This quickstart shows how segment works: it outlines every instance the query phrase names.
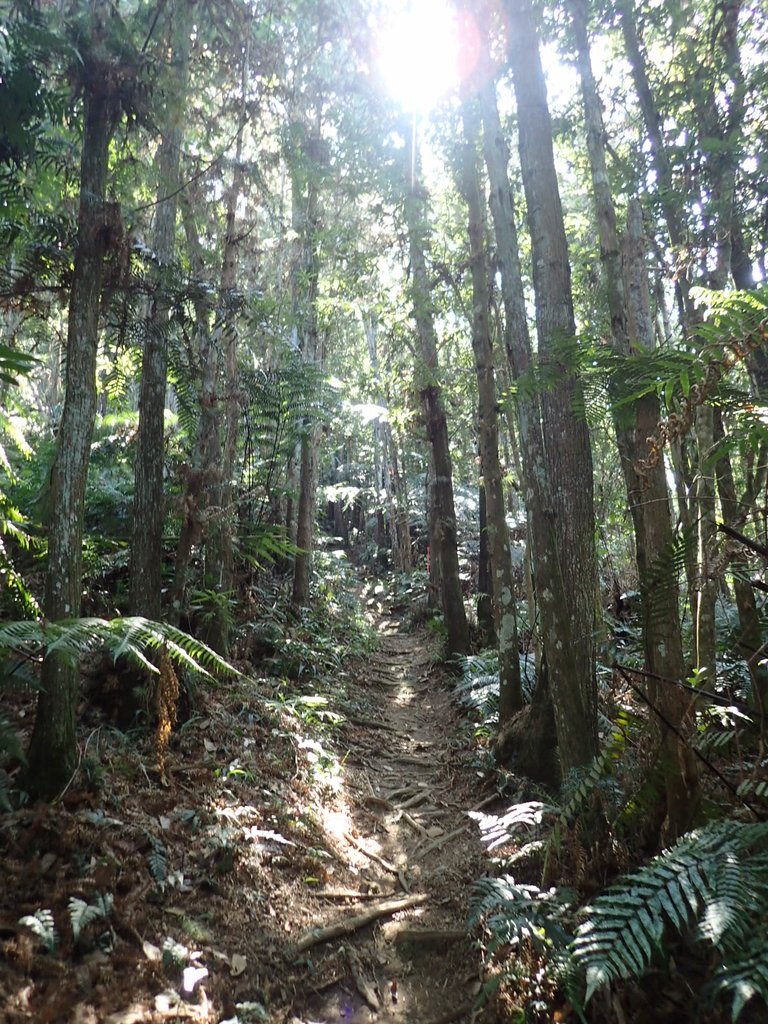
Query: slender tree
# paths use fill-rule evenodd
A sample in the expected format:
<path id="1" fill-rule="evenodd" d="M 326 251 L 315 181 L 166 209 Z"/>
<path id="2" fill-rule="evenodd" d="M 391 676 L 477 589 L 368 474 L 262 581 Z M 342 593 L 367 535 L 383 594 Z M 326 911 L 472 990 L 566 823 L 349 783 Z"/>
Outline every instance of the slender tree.
<path id="1" fill-rule="evenodd" d="M 661 752 L 666 792 L 665 835 L 672 839 L 688 829 L 698 804 L 698 771 L 683 726 L 690 713 L 690 702 L 673 683 L 683 681 L 685 672 L 679 613 L 679 591 L 674 568 L 669 560 L 675 542 L 663 461 L 649 465 L 647 439 L 660 419 L 659 399 L 651 391 L 627 408 L 613 404 L 614 427 L 633 526 L 641 594 L 646 665 L 662 739 Z M 653 336 L 640 207 L 632 202 L 623 255 L 605 157 L 605 132 L 588 41 L 587 0 L 570 0 L 569 4 L 579 70 L 594 202 L 614 353 L 621 358 L 653 350 Z"/>
<path id="2" fill-rule="evenodd" d="M 154 247 L 157 266 L 155 290 L 144 340 L 140 388 L 130 568 L 130 603 L 133 613 L 159 620 L 161 611 L 164 512 L 163 479 L 165 446 L 164 427 L 167 380 L 167 335 L 170 309 L 169 278 L 175 253 L 181 146 L 184 130 L 184 112 L 186 107 L 193 4 L 188 0 L 178 0 L 171 9 L 170 34 L 172 60 L 165 84 L 165 106 L 161 120 L 162 136 L 157 156 L 158 190 L 154 237 Z"/>
<path id="3" fill-rule="evenodd" d="M 485 239 L 484 199 L 478 165 L 478 148 L 480 136 L 480 122 L 476 98 L 471 96 L 462 103 L 462 117 L 464 134 L 459 173 L 460 188 L 467 206 L 472 286 L 472 340 L 478 387 L 478 437 L 486 515 L 485 529 L 488 543 L 495 629 L 499 652 L 500 680 L 499 724 L 503 727 L 523 705 L 520 670 L 514 581 L 501 466 L 499 456 L 499 427 L 498 402 L 489 318 L 490 304 Z"/>
<path id="4" fill-rule="evenodd" d="M 418 386 L 424 412 L 431 463 L 430 523 L 431 557 L 438 575 L 438 585 L 447 632 L 448 651 L 450 655 L 466 653 L 469 646 L 469 634 L 459 573 L 452 467 L 446 417 L 439 378 L 437 342 L 425 254 L 427 230 L 426 211 L 426 192 L 418 180 L 418 160 L 413 149 L 414 141 L 410 132 L 406 136 L 412 141 L 405 148 L 404 168 L 406 187 L 404 206 L 411 267 L 411 294 L 421 357 L 417 373 Z"/>
<path id="5" fill-rule="evenodd" d="M 309 126 L 298 120 L 293 127 L 298 144 L 298 152 L 292 168 L 292 215 L 297 249 L 292 274 L 292 295 L 294 344 L 305 363 L 314 366 L 322 366 L 322 352 L 319 329 L 318 302 L 320 270 L 320 198 L 322 99 L 317 95 Z M 319 438 L 318 423 L 306 420 L 299 448 L 299 490 L 296 521 L 296 543 L 298 550 L 294 563 L 292 603 L 298 608 L 308 605 L 311 573 L 317 479 L 317 461 Z"/>
<path id="6" fill-rule="evenodd" d="M 106 0 L 92 0 L 77 44 L 80 63 L 78 78 L 82 93 L 83 134 L 81 151 L 78 226 L 68 313 L 65 395 L 54 463 L 51 472 L 51 507 L 44 605 L 45 616 L 53 621 L 80 616 L 82 586 L 82 545 L 85 489 L 96 410 L 96 362 L 99 333 L 99 312 L 106 253 L 116 240 L 120 213 L 106 199 L 109 144 L 118 122 L 125 84 L 136 78 L 136 66 L 127 66 L 125 52 L 117 56 L 108 48 L 110 21 L 115 15 Z M 35 796 L 51 797 L 61 791 L 72 775 L 76 761 L 75 713 L 78 700 L 79 668 L 51 654 L 44 659 L 36 718 L 29 748 L 26 787 Z"/>

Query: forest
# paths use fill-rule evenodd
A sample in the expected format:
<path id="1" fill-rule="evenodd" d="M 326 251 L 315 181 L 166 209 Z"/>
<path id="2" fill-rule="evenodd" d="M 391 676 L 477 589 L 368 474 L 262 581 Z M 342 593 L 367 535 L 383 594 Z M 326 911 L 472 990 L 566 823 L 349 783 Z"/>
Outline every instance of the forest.
<path id="1" fill-rule="evenodd" d="M 462 1024 L 758 1022 L 768 1020 L 768 759 L 765 724 L 768 678 L 768 9 L 751 0 L 0 0 L 0 1021 L 105 1024 L 190 1020 L 220 1024 Z"/>

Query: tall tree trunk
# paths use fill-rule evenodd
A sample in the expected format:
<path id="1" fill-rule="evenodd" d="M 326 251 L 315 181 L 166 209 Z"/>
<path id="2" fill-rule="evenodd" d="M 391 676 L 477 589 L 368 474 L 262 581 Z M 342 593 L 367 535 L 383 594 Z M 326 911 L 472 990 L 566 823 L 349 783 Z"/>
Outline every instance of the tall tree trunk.
<path id="1" fill-rule="evenodd" d="M 167 379 L 167 335 L 170 307 L 168 275 L 174 258 L 180 167 L 180 155 L 188 80 L 192 3 L 182 0 L 173 7 L 171 31 L 172 62 L 166 85 L 166 105 L 161 119 L 162 137 L 157 157 L 158 179 L 158 200 L 155 218 L 154 247 L 158 268 L 155 283 L 155 293 L 145 334 L 142 362 L 135 471 L 129 591 L 129 601 L 132 613 L 160 619 L 162 585 L 164 509 L 163 493 L 164 441 L 164 420 Z"/>
<path id="2" fill-rule="evenodd" d="M 465 138 L 459 175 L 460 187 L 467 205 L 472 284 L 472 340 L 478 385 L 479 407 L 478 440 L 486 505 L 486 529 L 489 549 L 495 630 L 498 644 L 500 674 L 499 724 L 502 728 L 523 705 L 520 669 L 513 573 L 502 476 L 498 447 L 498 404 L 489 321 L 490 300 L 485 252 L 485 222 L 477 159 L 480 126 L 476 100 L 470 99 L 463 102 L 462 111 Z"/>
<path id="3" fill-rule="evenodd" d="M 568 675 L 557 673 L 547 653 L 563 771 L 588 763 L 597 753 L 597 701 L 594 642 L 596 622 L 596 565 L 591 448 L 580 381 L 569 362 L 568 344 L 576 335 L 570 281 L 570 270 L 561 202 L 554 162 L 552 131 L 532 5 L 526 0 L 507 2 L 510 25 L 510 60 L 517 106 L 520 160 L 531 237 L 540 367 L 546 382 L 541 395 L 542 426 L 552 525 L 567 604 L 567 630 L 549 643 L 567 651 L 570 664 Z M 551 595 L 539 588 L 541 610 Z"/>
<path id="4" fill-rule="evenodd" d="M 65 398 L 51 478 L 51 509 L 44 603 L 45 618 L 53 621 L 80 616 L 82 584 L 82 544 L 85 490 L 96 409 L 96 367 L 99 311 L 105 258 L 110 242 L 110 213 L 105 202 L 109 144 L 117 122 L 121 82 L 119 68 L 111 66 L 105 42 L 110 11 L 108 3 L 98 0 L 91 5 L 91 46 L 82 48 L 83 120 L 78 228 L 68 314 Z M 51 797 L 60 792 L 72 776 L 76 763 L 76 710 L 78 699 L 79 668 L 50 654 L 43 661 L 37 711 L 29 749 L 25 785 L 32 796 Z"/>
<path id="5" fill-rule="evenodd" d="M 431 557 L 435 562 L 440 581 L 440 596 L 447 633 L 448 656 L 467 653 L 469 645 L 469 633 L 459 574 L 456 525 L 451 462 L 447 424 L 439 379 L 437 344 L 425 257 L 425 198 L 423 189 L 416 180 L 417 161 L 409 146 L 406 146 L 405 172 L 408 178 L 404 205 L 412 274 L 411 289 L 414 313 L 421 352 L 421 365 L 417 375 L 434 473 L 432 481 L 432 504 L 430 513 Z"/>
<path id="6" fill-rule="evenodd" d="M 484 646 L 498 646 L 495 626 L 491 576 L 491 564 L 487 526 L 487 501 L 484 483 L 481 479 L 479 490 L 479 498 L 478 502 L 479 516 L 479 558 L 477 592 L 477 619 Z"/>
<path id="7" fill-rule="evenodd" d="M 697 771 L 685 740 L 680 737 L 688 708 L 673 684 L 660 684 L 655 677 L 682 682 L 685 674 L 679 614 L 679 592 L 674 568 L 668 561 L 675 542 L 663 460 L 648 468 L 647 438 L 660 418 L 659 400 L 653 392 L 636 401 L 630 409 L 613 407 L 614 426 L 633 525 L 642 603 L 643 634 L 647 667 L 651 675 L 651 699 L 658 712 L 666 798 L 664 835 L 673 838 L 688 829 L 697 804 Z M 569 0 L 581 84 L 593 194 L 610 319 L 613 351 L 622 358 L 653 348 L 654 337 L 642 234 L 642 220 L 638 203 L 632 202 L 623 260 L 605 157 L 605 132 L 589 48 L 586 0 Z"/>
<path id="8" fill-rule="evenodd" d="M 202 542 L 205 521 L 211 493 L 216 493 L 220 482 L 219 454 L 220 450 L 219 369 L 220 352 L 217 333 L 211 331 L 211 304 L 206 279 L 203 253 L 194 219 L 192 205 L 187 194 L 180 199 L 192 280 L 198 285 L 193 299 L 195 311 L 195 336 L 199 358 L 200 386 L 200 417 L 193 464 L 182 472 L 183 488 L 181 502 L 182 523 L 176 552 L 173 583 L 171 588 L 168 617 L 172 624 L 178 625 L 184 608 L 188 570 L 194 547 Z"/>
<path id="9" fill-rule="evenodd" d="M 294 269 L 293 292 L 293 310 L 297 340 L 303 361 L 312 366 L 321 365 L 317 306 L 320 266 L 319 241 L 319 173 L 321 113 L 318 99 L 314 123 L 303 145 L 300 159 L 303 166 L 293 171 L 293 204 L 294 224 L 299 248 L 298 259 Z M 294 564 L 292 603 L 297 609 L 306 606 L 309 602 L 317 479 L 317 453 L 319 434 L 316 422 L 307 422 L 300 445 L 299 470 L 299 494 L 296 518 L 296 543 L 298 550 Z"/>
<path id="10" fill-rule="evenodd" d="M 763 632 L 753 590 L 747 577 L 749 564 L 737 557 L 731 563 L 735 598 L 739 616 L 740 629 L 736 642 L 736 650 L 745 660 L 749 671 L 752 687 L 750 704 L 758 713 L 765 714 L 768 709 L 768 669 L 764 663 Z M 739 531 L 743 523 L 744 502 L 738 499 L 730 460 L 720 458 L 715 467 L 723 524 Z M 724 439 L 725 433 L 723 428 L 721 411 L 717 408 L 714 412 L 714 441 L 718 446 Z"/>
<path id="11" fill-rule="evenodd" d="M 230 617 L 225 604 L 234 589 L 234 560 L 233 549 L 235 508 L 234 483 L 240 408 L 241 404 L 237 368 L 238 333 L 236 319 L 243 302 L 237 288 L 237 274 L 240 238 L 237 231 L 236 212 L 243 191 L 244 169 L 242 156 L 244 127 L 246 120 L 247 51 L 242 76 L 242 102 L 232 182 L 227 195 L 226 225 L 219 292 L 213 343 L 216 351 L 210 353 L 211 362 L 223 355 L 224 371 L 223 416 L 217 415 L 216 428 L 221 422 L 222 442 L 220 450 L 215 444 L 215 434 L 211 436 L 203 469 L 204 477 L 219 484 L 212 490 L 217 507 L 216 516 L 209 516 L 206 540 L 206 576 L 222 597 L 207 631 L 207 641 L 214 650 L 226 657 L 229 650 Z"/>
<path id="12" fill-rule="evenodd" d="M 542 713 L 532 714 L 525 742 L 515 752 L 515 763 L 522 772 L 534 776 L 540 772 L 543 751 L 551 746 L 554 737 L 559 745 L 561 729 L 567 729 L 566 716 L 559 716 L 555 737 L 549 732 L 555 709 L 544 706 L 552 702 L 553 693 L 568 688 L 571 668 L 569 646 L 561 641 L 570 631 L 569 599 L 560 565 L 560 552 L 551 513 L 550 480 L 545 458 L 539 393 L 531 386 L 533 361 L 520 263 L 513 194 L 508 174 L 509 153 L 499 119 L 495 89 L 490 79 L 479 91 L 483 124 L 483 150 L 490 183 L 490 205 L 496 238 L 504 309 L 504 335 L 508 362 L 512 379 L 521 384 L 515 398 L 529 534 L 531 542 L 533 582 L 541 624 L 542 651 L 537 666 L 537 675 L 547 683 L 535 697 L 536 708 Z M 544 771 L 549 772 L 551 759 L 544 758 Z M 548 672 L 544 672 L 545 658 L 548 663 Z"/>
<path id="13" fill-rule="evenodd" d="M 618 5 L 625 44 L 647 137 L 650 163 L 656 175 L 658 203 L 664 215 L 675 259 L 676 271 L 675 287 L 679 298 L 681 326 L 686 337 L 694 335 L 701 316 L 693 301 L 691 270 L 693 263 L 689 251 L 697 241 L 686 242 L 685 223 L 678 191 L 675 187 L 672 164 L 664 141 L 663 122 L 650 86 L 645 58 L 638 33 L 635 0 L 619 0 Z M 712 682 L 715 671 L 715 599 L 718 583 L 710 578 L 709 566 L 715 542 L 714 517 L 714 488 L 712 471 L 707 462 L 707 454 L 712 448 L 712 409 L 701 406 L 696 412 L 694 435 L 696 442 L 696 468 L 695 511 L 691 519 L 696 526 L 697 548 L 696 552 L 697 564 L 694 578 L 689 564 L 690 601 L 696 640 L 695 658 L 697 667 L 706 672 Z M 729 247 L 730 218 L 727 227 Z M 722 208 L 726 210 L 730 208 L 727 202 Z"/>

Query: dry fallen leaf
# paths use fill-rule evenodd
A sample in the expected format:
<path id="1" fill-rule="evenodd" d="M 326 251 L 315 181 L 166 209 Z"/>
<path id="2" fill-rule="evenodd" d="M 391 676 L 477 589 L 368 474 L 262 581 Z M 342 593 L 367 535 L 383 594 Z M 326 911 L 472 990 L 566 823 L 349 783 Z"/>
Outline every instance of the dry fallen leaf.
<path id="1" fill-rule="evenodd" d="M 153 962 L 158 962 L 162 960 L 162 953 L 161 949 L 149 942 L 145 940 L 142 943 L 143 952 L 147 959 Z"/>
<path id="2" fill-rule="evenodd" d="M 247 958 L 239 954 L 233 954 L 231 958 L 230 965 L 231 977 L 237 977 L 245 971 L 247 964 Z"/>

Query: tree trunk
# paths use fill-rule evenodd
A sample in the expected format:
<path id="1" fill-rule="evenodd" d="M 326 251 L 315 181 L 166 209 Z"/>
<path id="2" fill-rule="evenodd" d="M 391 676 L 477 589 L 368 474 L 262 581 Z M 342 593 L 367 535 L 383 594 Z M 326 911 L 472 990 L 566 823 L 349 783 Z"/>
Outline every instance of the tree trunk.
<path id="1" fill-rule="evenodd" d="M 549 477 L 545 460 L 539 394 L 531 385 L 532 355 L 519 255 L 513 195 L 507 171 L 509 155 L 499 118 L 494 86 L 489 80 L 480 92 L 481 110 L 484 124 L 483 149 L 491 187 L 490 204 L 494 225 L 501 278 L 502 296 L 505 313 L 504 332 L 508 363 L 513 380 L 519 383 L 515 405 L 517 416 L 529 534 L 531 542 L 533 588 L 537 596 L 541 623 L 542 653 L 537 665 L 537 677 L 553 681 L 551 686 L 534 695 L 540 705 L 552 700 L 552 692 L 569 686 L 570 662 L 568 646 L 560 641 L 570 630 L 569 601 L 559 563 L 559 550 L 552 520 Z M 560 740 L 559 731 L 552 732 L 546 727 L 554 718 L 554 708 L 548 712 L 542 707 L 542 714 L 532 714 L 526 725 L 526 742 L 517 746 L 515 764 L 518 770 L 542 781 L 548 781 L 540 775 L 543 752 Z M 545 657 L 549 659 L 549 673 L 545 676 L 542 672 Z M 500 743 L 499 750 L 506 749 L 506 743 Z"/>
<path id="2" fill-rule="evenodd" d="M 549 488 L 549 510 L 566 600 L 567 630 L 549 641 L 563 661 L 566 651 L 570 670 L 558 672 L 546 650 L 563 771 L 588 763 L 597 753 L 597 697 L 594 649 L 596 618 L 596 565 L 591 447 L 580 381 L 569 363 L 568 348 L 575 334 L 567 245 L 553 152 L 552 130 L 532 6 L 527 2 L 513 3 L 506 3 L 510 20 L 510 59 L 518 114 L 519 150 L 531 240 L 540 368 L 545 382 L 541 397 L 544 458 Z M 539 582 L 540 608 L 553 597 Z"/>
<path id="3" fill-rule="evenodd" d="M 746 660 L 752 685 L 750 705 L 760 714 L 765 714 L 768 704 L 768 670 L 764 663 L 763 632 L 753 590 L 748 580 L 749 564 L 737 557 L 731 563 L 734 591 L 739 618 L 740 628 L 736 643 L 736 652 Z M 720 458 L 716 465 L 716 475 L 723 523 L 733 529 L 741 530 L 743 503 L 738 500 L 730 460 Z M 721 411 L 717 408 L 714 412 L 714 441 L 719 445 L 725 437 Z"/>
<path id="4" fill-rule="evenodd" d="M 641 599 L 646 666 L 652 676 L 682 682 L 685 675 L 679 612 L 679 592 L 674 567 L 668 563 L 675 542 L 663 459 L 648 467 L 647 437 L 654 431 L 660 417 L 659 400 L 653 392 L 636 401 L 628 410 L 613 405 L 614 426 L 634 531 Z M 569 0 L 580 77 L 592 184 L 610 319 L 613 351 L 622 358 L 653 348 L 654 338 L 639 205 L 632 201 L 623 262 L 605 157 L 605 129 L 590 57 L 586 0 Z M 688 828 L 697 804 L 697 773 L 686 743 L 679 738 L 687 709 L 673 683 L 660 684 L 654 679 L 650 685 L 652 702 L 659 712 L 659 729 L 666 795 L 664 836 L 675 837 Z"/>
<path id="5" fill-rule="evenodd" d="M 162 586 L 164 509 L 163 492 L 164 446 L 164 421 L 167 380 L 167 333 L 171 306 L 168 275 L 174 259 L 181 148 L 188 81 L 192 4 L 184 0 L 172 9 L 172 66 L 165 85 L 166 107 L 162 117 L 162 139 L 157 156 L 158 178 L 158 202 L 155 217 L 154 247 L 158 268 L 155 281 L 155 293 L 145 334 L 142 362 L 135 472 L 129 591 L 129 601 L 132 613 L 154 619 L 160 619 Z"/>
<path id="6" fill-rule="evenodd" d="M 477 150 L 480 128 L 476 100 L 464 101 L 462 108 L 465 140 L 459 176 L 461 190 L 467 205 L 472 284 L 472 339 L 479 395 L 479 421 L 478 440 L 486 504 L 486 528 L 490 560 L 495 630 L 498 644 L 500 674 L 499 727 L 503 728 L 515 712 L 523 706 L 513 574 L 502 475 L 498 449 L 498 405 L 489 321 L 490 298 L 485 253 L 485 222 L 477 161 Z"/>
<path id="7" fill-rule="evenodd" d="M 439 380 L 437 345 L 425 256 L 425 196 L 415 177 L 411 178 L 411 168 L 416 168 L 416 158 L 412 160 L 410 147 L 406 146 L 405 172 L 409 177 L 405 200 L 405 217 L 408 234 L 412 278 L 411 287 L 414 317 L 421 349 L 421 366 L 417 375 L 417 384 L 422 402 L 433 467 L 431 525 L 431 558 L 435 561 L 440 581 L 440 596 L 447 633 L 447 652 L 449 656 L 466 653 L 469 647 L 469 632 L 459 574 L 456 525 L 451 462 L 447 424 Z"/>
<path id="8" fill-rule="evenodd" d="M 233 543 L 235 509 L 234 484 L 239 418 L 241 404 L 237 368 L 238 333 L 236 319 L 242 303 L 237 287 L 237 271 L 240 239 L 236 227 L 236 211 L 243 190 L 244 170 L 242 158 L 247 66 L 246 54 L 242 79 L 243 108 L 239 126 L 232 183 L 227 195 L 227 215 L 218 304 L 210 361 L 218 363 L 221 354 L 224 362 L 224 415 L 217 413 L 214 428 L 205 451 L 204 477 L 220 485 L 212 489 L 217 508 L 215 516 L 209 516 L 206 540 L 206 577 L 222 597 L 222 602 L 217 604 L 207 634 L 207 643 L 226 658 L 229 650 L 230 617 L 226 610 L 226 601 L 234 590 L 234 566 Z M 222 428 L 223 442 L 220 448 L 216 443 L 219 424 Z M 215 395 L 208 395 L 208 401 L 215 401 Z"/>
<path id="9" fill-rule="evenodd" d="M 487 646 L 497 646 L 498 642 L 495 628 L 491 576 L 491 565 L 487 527 L 487 506 L 485 484 L 481 480 L 479 488 L 479 558 L 477 592 L 477 614 L 478 626 L 482 635 L 482 645 Z"/>
<path id="10" fill-rule="evenodd" d="M 389 423 L 386 423 L 385 428 L 390 459 L 390 475 L 393 499 L 392 506 L 392 513 L 395 529 L 395 565 L 398 570 L 409 575 L 413 566 L 410 528 L 408 493 L 405 478 L 400 469 L 396 439 Z"/>
<path id="11" fill-rule="evenodd" d="M 68 314 L 65 398 L 51 478 L 51 509 L 44 603 L 45 618 L 53 621 L 80 616 L 82 582 L 82 543 L 85 490 L 96 409 L 96 366 L 99 311 L 105 256 L 110 244 L 110 223 L 105 200 L 109 143 L 118 120 L 120 80 L 119 71 L 111 66 L 105 50 L 105 32 L 110 13 L 107 3 L 100 0 L 92 4 L 92 48 L 82 51 L 83 135 L 81 156 L 78 228 Z M 25 785 L 31 795 L 51 798 L 62 790 L 75 771 L 77 751 L 75 732 L 80 669 L 50 654 L 43 662 L 40 693 L 28 757 Z"/>
<path id="12" fill-rule="evenodd" d="M 192 280 L 198 285 L 193 301 L 195 310 L 195 335 L 199 357 L 200 387 L 200 414 L 194 461 L 183 473 L 183 489 L 181 502 L 182 523 L 176 553 L 174 573 L 168 612 L 169 621 L 178 626 L 184 608 L 188 569 L 195 546 L 202 542 L 211 494 L 217 494 L 220 484 L 220 415 L 219 370 L 220 354 L 219 333 L 211 330 L 211 303 L 207 286 L 203 253 L 195 223 L 188 191 L 180 199 Z"/>
<path id="13" fill-rule="evenodd" d="M 300 159 L 302 166 L 293 169 L 293 213 L 298 249 L 293 281 L 293 311 L 296 335 L 303 361 L 311 365 L 319 365 L 321 361 L 319 341 L 317 304 L 320 266 L 319 243 L 319 192 L 318 185 L 320 146 L 320 105 L 318 101 L 314 124 L 301 149 Z M 294 564 L 292 603 L 296 609 L 309 604 L 317 477 L 317 450 L 320 436 L 315 422 L 307 422 L 300 445 L 299 470 L 299 493 L 296 517 L 296 543 L 298 550 Z"/>

